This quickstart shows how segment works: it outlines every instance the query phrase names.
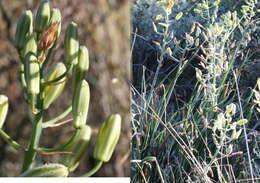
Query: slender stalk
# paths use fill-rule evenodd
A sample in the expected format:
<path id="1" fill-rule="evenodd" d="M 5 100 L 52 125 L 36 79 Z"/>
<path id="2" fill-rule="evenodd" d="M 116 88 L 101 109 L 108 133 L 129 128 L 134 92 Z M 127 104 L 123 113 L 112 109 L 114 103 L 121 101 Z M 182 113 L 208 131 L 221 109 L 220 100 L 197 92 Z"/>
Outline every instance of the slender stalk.
<path id="1" fill-rule="evenodd" d="M 32 133 L 30 142 L 28 150 L 26 151 L 25 152 L 24 162 L 23 167 L 23 171 L 25 171 L 31 168 L 34 160 L 35 160 L 36 155 L 37 151 L 36 150 L 38 146 L 40 137 L 41 136 L 42 126 L 42 120 L 43 114 L 41 110 L 39 113 L 35 115 L 35 119 L 33 125 Z"/>
<path id="2" fill-rule="evenodd" d="M 96 173 L 101 167 L 103 163 L 102 161 L 97 161 L 95 166 L 88 172 L 82 175 L 81 177 L 89 177 Z"/>
<path id="3" fill-rule="evenodd" d="M 0 130 L 0 135 L 7 143 L 13 147 L 18 150 L 24 150 L 25 152 L 25 148 L 18 143 L 14 140 L 7 134 L 1 129 Z"/>
<path id="4" fill-rule="evenodd" d="M 68 115 L 72 110 L 72 105 L 70 105 L 65 111 L 56 117 L 48 121 L 44 122 L 43 121 L 42 128 L 46 128 L 51 126 Z"/>
<path id="5" fill-rule="evenodd" d="M 253 167 L 251 161 L 251 157 L 250 153 L 249 142 L 247 137 L 248 137 L 246 129 L 245 124 L 243 124 L 244 138 L 245 138 L 246 146 L 247 153 L 249 166 L 250 170 L 251 178 L 252 178 L 252 182 L 254 183 L 254 172 Z M 234 70 L 232 70 L 233 72 L 234 77 L 236 86 L 236 88 L 238 99 L 240 111 L 240 115 L 241 119 L 244 119 L 243 112 L 243 110 L 240 96 L 240 92 L 238 84 L 236 75 Z"/>
<path id="6" fill-rule="evenodd" d="M 65 73 L 54 79 L 53 80 L 44 82 L 43 85 L 48 85 L 58 82 L 68 75 L 72 70 L 73 69 L 73 65 L 71 65 L 67 71 Z"/>
<path id="7" fill-rule="evenodd" d="M 55 152 L 62 151 L 67 148 L 67 147 L 71 145 L 71 142 L 73 142 L 75 138 L 79 135 L 80 131 L 80 129 L 77 129 L 67 142 L 57 147 L 51 148 L 38 148 L 37 151 L 48 152 Z"/>
<path id="8" fill-rule="evenodd" d="M 161 183 L 165 183 L 161 170 L 160 166 L 156 158 L 155 160 L 156 166 L 161 180 Z"/>

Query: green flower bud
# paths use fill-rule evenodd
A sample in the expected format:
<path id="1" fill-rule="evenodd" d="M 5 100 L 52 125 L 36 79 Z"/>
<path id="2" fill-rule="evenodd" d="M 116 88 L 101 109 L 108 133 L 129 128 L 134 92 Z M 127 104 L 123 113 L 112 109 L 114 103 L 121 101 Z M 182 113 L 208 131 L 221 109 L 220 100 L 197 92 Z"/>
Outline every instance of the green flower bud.
<path id="1" fill-rule="evenodd" d="M 76 86 L 77 86 L 79 82 L 83 80 L 85 75 L 88 70 L 89 66 L 89 56 L 87 47 L 83 46 L 80 46 L 78 56 L 78 62 L 76 66 L 74 68 L 74 87 L 72 88 L 76 88 Z"/>
<path id="2" fill-rule="evenodd" d="M 24 48 L 22 50 L 21 56 L 23 60 L 27 54 L 30 53 L 34 54 L 35 56 L 37 53 L 37 45 L 36 40 L 35 40 L 33 35 L 29 36 L 28 36 L 25 43 Z"/>
<path id="3" fill-rule="evenodd" d="M 106 162 L 108 162 L 110 159 L 117 143 L 119 139 L 120 135 L 121 127 L 121 117 L 119 114 L 116 114 L 112 115 L 104 122 L 100 128 L 96 138 L 96 143 L 94 149 L 94 158 L 101 161 Z"/>
<path id="4" fill-rule="evenodd" d="M 86 122 L 88 111 L 90 96 L 90 92 L 88 83 L 84 80 L 82 80 L 77 87 L 77 88 L 74 92 L 72 107 L 73 119 L 73 124 L 74 128 L 81 128 Z"/>
<path id="5" fill-rule="evenodd" d="M 2 125 L 3 126 L 7 115 L 8 109 L 8 98 L 4 95 L 0 95 L 0 129 L 2 129 Z"/>
<path id="6" fill-rule="evenodd" d="M 65 54 L 68 65 L 72 65 L 70 64 L 76 65 L 78 61 L 78 58 L 79 42 L 77 27 L 77 24 L 73 22 L 71 22 L 68 26 L 66 30 L 64 42 L 65 50 Z"/>
<path id="7" fill-rule="evenodd" d="M 60 95 L 63 90 L 66 83 L 66 77 L 64 77 L 64 78 L 57 83 L 58 84 L 53 84 L 47 85 L 44 89 L 43 94 L 44 98 L 43 103 L 43 109 L 47 109 Z M 66 68 L 64 64 L 62 62 L 58 62 L 47 75 L 46 77 L 46 81 L 50 81 L 55 79 L 59 77 L 65 73 L 66 72 Z"/>
<path id="8" fill-rule="evenodd" d="M 34 54 L 30 53 L 28 53 L 25 58 L 25 70 L 27 85 L 28 93 L 33 94 L 39 94 L 40 90 L 40 68 L 39 63 L 36 56 Z"/>
<path id="9" fill-rule="evenodd" d="M 18 50 L 21 50 L 23 47 L 26 41 L 27 36 L 32 34 L 33 32 L 33 16 L 31 11 L 30 10 L 26 10 L 21 16 L 18 21 L 15 36 L 15 45 Z"/>
<path id="10" fill-rule="evenodd" d="M 49 26 L 54 25 L 52 24 L 57 24 L 58 22 L 58 29 L 56 35 L 57 33 L 56 38 L 56 40 L 59 36 L 61 31 L 61 13 L 59 9 L 53 8 L 51 11 L 51 16 L 49 22 Z"/>
<path id="11" fill-rule="evenodd" d="M 40 67 L 37 58 L 34 54 L 30 53 L 28 53 L 25 58 L 25 78 L 27 87 L 27 91 L 30 105 L 33 113 L 36 113 L 36 106 L 35 108 L 37 101 L 37 95 L 39 94 L 40 90 Z"/>
<path id="12" fill-rule="evenodd" d="M 68 168 L 65 166 L 61 164 L 46 164 L 26 171 L 19 176 L 22 177 L 67 177 L 69 173 Z"/>
<path id="13" fill-rule="evenodd" d="M 85 154 L 87 150 L 87 147 L 91 137 L 91 129 L 89 126 L 85 125 L 80 129 L 80 131 L 79 135 L 75 138 L 72 144 L 74 145 L 65 150 L 68 151 L 72 152 L 72 154 L 66 155 L 65 154 L 64 160 L 65 164 L 69 169 L 70 172 L 74 171 L 78 166 L 79 165 L 81 160 L 83 159 Z"/>
<path id="14" fill-rule="evenodd" d="M 35 30 L 38 34 L 39 33 L 43 32 L 48 25 L 50 17 L 50 5 L 48 0 L 42 0 L 37 10 L 35 22 Z"/>

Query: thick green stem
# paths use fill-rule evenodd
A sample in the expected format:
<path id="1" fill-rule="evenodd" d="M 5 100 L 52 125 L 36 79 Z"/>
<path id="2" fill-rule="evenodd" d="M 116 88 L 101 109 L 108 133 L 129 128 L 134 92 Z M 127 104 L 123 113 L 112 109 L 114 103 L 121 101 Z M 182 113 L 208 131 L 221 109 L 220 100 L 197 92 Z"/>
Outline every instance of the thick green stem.
<path id="1" fill-rule="evenodd" d="M 8 144 L 12 146 L 18 150 L 25 150 L 25 148 L 12 139 L 12 138 L 1 129 L 0 130 L 0 135 Z"/>
<path id="2" fill-rule="evenodd" d="M 28 150 L 25 153 L 23 168 L 23 171 L 25 171 L 31 168 L 36 156 L 37 152 L 36 150 L 37 150 L 42 129 L 42 118 L 43 114 L 41 110 L 39 113 L 35 115 L 35 117 L 33 125 L 32 133 L 30 142 Z"/>
<path id="3" fill-rule="evenodd" d="M 96 173 L 101 167 L 103 163 L 102 161 L 97 161 L 95 166 L 88 172 L 82 175 L 81 177 L 89 177 Z"/>

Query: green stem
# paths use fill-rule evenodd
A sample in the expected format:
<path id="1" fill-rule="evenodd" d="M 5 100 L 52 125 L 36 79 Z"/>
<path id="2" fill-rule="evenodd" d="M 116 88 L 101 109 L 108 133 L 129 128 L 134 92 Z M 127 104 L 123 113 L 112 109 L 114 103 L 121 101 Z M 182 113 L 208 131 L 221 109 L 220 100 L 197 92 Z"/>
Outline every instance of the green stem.
<path id="1" fill-rule="evenodd" d="M 12 146 L 18 150 L 24 150 L 25 152 L 25 148 L 15 141 L 7 134 L 1 129 L 0 130 L 0 135 L 8 144 Z"/>
<path id="2" fill-rule="evenodd" d="M 36 154 L 37 153 L 36 149 L 38 148 L 39 140 L 41 135 L 42 127 L 42 118 L 43 114 L 41 110 L 39 113 L 35 115 L 35 119 L 33 125 L 32 133 L 30 142 L 29 147 L 27 151 L 25 151 L 25 155 L 23 167 L 23 171 L 25 171 L 31 168 L 34 160 L 35 160 Z"/>
<path id="3" fill-rule="evenodd" d="M 80 129 L 77 129 L 74 133 L 66 143 L 57 147 L 51 148 L 38 148 L 37 151 L 46 152 L 57 152 L 62 151 L 67 148 L 67 147 L 71 145 L 71 144 L 74 140 L 79 134 L 80 133 Z"/>
<path id="4" fill-rule="evenodd" d="M 51 126 L 60 120 L 66 117 L 72 110 L 72 105 L 70 105 L 65 111 L 56 117 L 48 121 L 44 122 L 43 121 L 42 128 L 52 127 Z"/>
<path id="5" fill-rule="evenodd" d="M 97 161 L 95 166 L 88 172 L 80 176 L 83 177 L 89 177 L 96 173 L 101 167 L 103 163 L 102 161 Z"/>

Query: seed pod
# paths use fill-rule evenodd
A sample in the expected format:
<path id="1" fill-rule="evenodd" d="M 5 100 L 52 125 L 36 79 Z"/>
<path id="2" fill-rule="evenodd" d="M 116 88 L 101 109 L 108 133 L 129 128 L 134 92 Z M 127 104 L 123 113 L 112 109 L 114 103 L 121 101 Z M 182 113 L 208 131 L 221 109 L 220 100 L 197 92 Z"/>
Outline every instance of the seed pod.
<path id="1" fill-rule="evenodd" d="M 90 92 L 88 83 L 84 80 L 82 80 L 77 87 L 77 88 L 74 92 L 72 107 L 73 119 L 73 124 L 74 128 L 81 128 L 86 122 L 88 111 L 90 96 Z"/>
<path id="2" fill-rule="evenodd" d="M 32 34 L 33 30 L 33 16 L 31 11 L 29 10 L 28 10 L 24 12 L 19 19 L 18 23 L 17 24 L 16 32 L 15 37 L 15 44 L 16 48 L 20 51 L 23 47 L 26 41 L 26 38 L 27 36 Z"/>
<path id="3" fill-rule="evenodd" d="M 69 173 L 68 168 L 65 166 L 61 164 L 46 164 L 26 171 L 19 176 L 20 177 L 67 177 Z"/>
<path id="4" fill-rule="evenodd" d="M 78 61 L 78 57 L 79 43 L 78 37 L 77 24 L 73 22 L 71 22 L 68 26 L 66 30 L 64 42 L 65 50 L 65 54 L 68 65 L 72 65 L 70 64 L 76 65 Z"/>
<path id="5" fill-rule="evenodd" d="M 74 145 L 65 151 L 69 151 L 73 154 L 65 155 L 64 160 L 65 164 L 69 169 L 70 172 L 74 171 L 78 166 L 79 165 L 81 160 L 83 159 L 85 154 L 87 150 L 87 147 L 91 137 L 91 129 L 88 125 L 84 125 L 80 130 L 80 131 L 79 135 L 75 138 L 72 144 Z"/>
<path id="6" fill-rule="evenodd" d="M 121 127 L 121 117 L 119 114 L 116 114 L 112 115 L 104 122 L 100 128 L 96 138 L 96 143 L 94 149 L 94 158 L 101 161 L 106 162 L 108 162 L 110 159 L 117 143 L 119 139 L 120 135 Z"/>
<path id="7" fill-rule="evenodd" d="M 0 129 L 2 129 L 2 125 L 3 126 L 7 115 L 8 109 L 8 98 L 4 95 L 0 95 Z"/>
<path id="8" fill-rule="evenodd" d="M 85 75 L 88 70 L 89 66 L 89 60 L 88 49 L 84 46 L 80 46 L 78 54 L 78 62 L 76 66 L 74 68 L 74 84 L 73 88 L 77 88 L 75 87 L 77 86 L 79 82 L 83 80 Z"/>
<path id="9" fill-rule="evenodd" d="M 43 94 L 44 98 L 43 103 L 43 109 L 47 109 L 60 95 L 63 90 L 66 83 L 66 76 L 58 82 L 53 84 L 47 85 L 44 89 Z M 46 81 L 50 81 L 55 79 L 59 77 L 65 73 L 66 72 L 66 68 L 65 66 L 62 62 L 58 62 L 47 75 L 46 77 Z"/>
<path id="10" fill-rule="evenodd" d="M 37 10 L 35 22 L 35 30 L 38 34 L 39 33 L 43 32 L 48 25 L 48 24 L 50 17 L 50 5 L 48 0 L 42 0 Z"/>
<path id="11" fill-rule="evenodd" d="M 29 53 L 31 53 L 35 55 L 37 54 L 37 44 L 35 40 L 33 35 L 31 35 L 27 37 L 24 47 L 22 50 L 21 56 L 23 60 L 24 58 L 25 60 L 25 56 Z"/>

